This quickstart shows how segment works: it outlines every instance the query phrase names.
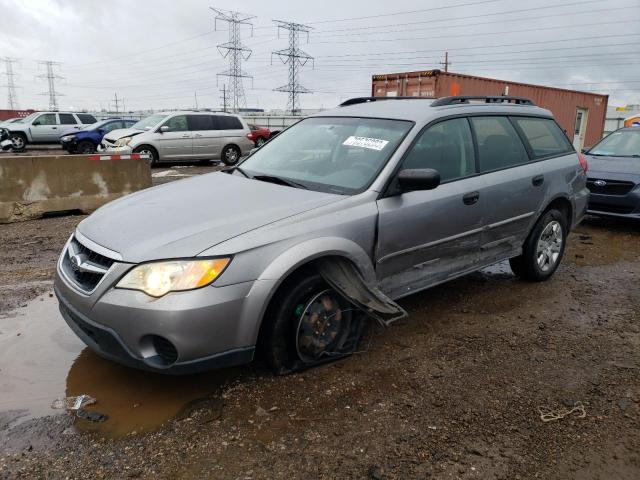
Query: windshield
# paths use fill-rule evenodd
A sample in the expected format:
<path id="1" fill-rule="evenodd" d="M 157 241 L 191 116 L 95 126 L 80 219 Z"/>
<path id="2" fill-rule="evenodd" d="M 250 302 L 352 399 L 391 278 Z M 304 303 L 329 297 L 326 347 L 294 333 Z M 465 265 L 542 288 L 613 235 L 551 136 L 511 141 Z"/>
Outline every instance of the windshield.
<path id="1" fill-rule="evenodd" d="M 590 155 L 596 155 L 626 157 L 640 157 L 640 129 L 635 129 L 631 130 L 622 130 L 614 132 L 605 138 L 588 152 Z"/>
<path id="2" fill-rule="evenodd" d="M 110 120 L 103 120 L 92 124 L 84 126 L 81 130 L 93 130 L 99 128 Z"/>
<path id="3" fill-rule="evenodd" d="M 149 129 L 153 127 L 163 120 L 167 115 L 151 115 L 141 120 L 134 124 L 129 128 L 140 130 L 144 130 Z"/>
<path id="4" fill-rule="evenodd" d="M 242 170 L 253 176 L 273 176 L 283 178 L 300 184 L 309 189 L 342 194 L 354 194 L 368 186 L 386 163 L 413 124 L 407 121 L 387 120 L 366 118 L 324 117 L 316 117 L 303 120 L 286 130 L 266 144 L 241 164 Z"/>

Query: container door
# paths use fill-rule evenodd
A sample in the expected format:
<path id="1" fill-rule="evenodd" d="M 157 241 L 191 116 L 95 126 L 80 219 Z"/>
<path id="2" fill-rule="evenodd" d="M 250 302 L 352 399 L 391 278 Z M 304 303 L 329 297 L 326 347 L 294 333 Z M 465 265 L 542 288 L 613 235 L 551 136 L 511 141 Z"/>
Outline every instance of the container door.
<path id="1" fill-rule="evenodd" d="M 576 117 L 575 124 L 573 141 L 573 145 L 578 152 L 584 147 L 588 118 L 588 109 L 580 107 L 576 109 Z"/>

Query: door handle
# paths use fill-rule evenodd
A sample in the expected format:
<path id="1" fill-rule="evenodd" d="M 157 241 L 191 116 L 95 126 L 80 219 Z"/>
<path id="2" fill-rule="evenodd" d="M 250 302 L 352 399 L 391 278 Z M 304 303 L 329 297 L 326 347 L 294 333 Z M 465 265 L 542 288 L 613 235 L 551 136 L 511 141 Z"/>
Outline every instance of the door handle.
<path id="1" fill-rule="evenodd" d="M 543 175 L 539 175 L 532 178 L 532 185 L 535 186 L 541 186 L 544 182 L 544 177 Z"/>
<path id="2" fill-rule="evenodd" d="M 188 134 L 184 134 L 183 133 L 182 138 L 190 138 L 190 135 Z"/>
<path id="3" fill-rule="evenodd" d="M 53 126 L 52 129 L 57 129 L 57 127 Z"/>
<path id="4" fill-rule="evenodd" d="M 203 137 L 203 135 L 201 134 L 195 134 L 195 137 Z"/>
<path id="5" fill-rule="evenodd" d="M 463 197 L 463 201 L 465 205 L 472 205 L 478 202 L 479 198 L 480 195 L 478 191 L 473 191 L 475 192 L 466 193 Z"/>

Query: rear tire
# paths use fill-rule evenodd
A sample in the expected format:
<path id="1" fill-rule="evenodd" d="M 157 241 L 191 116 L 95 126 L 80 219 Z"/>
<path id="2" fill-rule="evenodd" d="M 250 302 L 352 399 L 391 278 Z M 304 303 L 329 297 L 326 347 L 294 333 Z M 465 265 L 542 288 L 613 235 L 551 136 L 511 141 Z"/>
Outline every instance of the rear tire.
<path id="1" fill-rule="evenodd" d="M 13 142 L 13 151 L 24 151 L 28 142 L 26 137 L 27 136 L 21 133 L 10 133 L 9 139 Z"/>
<path id="2" fill-rule="evenodd" d="M 154 167 L 157 166 L 159 157 L 157 151 L 153 147 L 146 145 L 142 145 L 135 148 L 132 152 L 138 154 L 147 155 L 151 158 L 148 160 L 150 167 Z"/>
<path id="3" fill-rule="evenodd" d="M 275 374 L 287 374 L 308 368 L 346 356 L 354 351 L 362 335 L 363 319 L 346 300 L 328 286 L 319 274 L 309 272 L 290 279 L 276 295 L 271 304 L 266 317 L 261 339 L 262 354 L 267 365 Z"/>
<path id="4" fill-rule="evenodd" d="M 92 141 L 86 140 L 83 141 L 79 142 L 76 147 L 74 153 L 83 154 L 92 154 L 96 152 L 96 148 Z"/>
<path id="5" fill-rule="evenodd" d="M 567 218 L 560 210 L 550 209 L 540 217 L 523 245 L 523 252 L 520 256 L 509 259 L 512 272 L 522 279 L 535 282 L 544 281 L 550 278 L 560 265 L 565 250 L 568 231 Z"/>
<path id="6" fill-rule="evenodd" d="M 224 164 L 228 166 L 232 166 L 238 163 L 240 159 L 241 153 L 238 147 L 231 145 L 227 145 L 229 146 L 224 147 L 221 153 L 221 159 Z"/>

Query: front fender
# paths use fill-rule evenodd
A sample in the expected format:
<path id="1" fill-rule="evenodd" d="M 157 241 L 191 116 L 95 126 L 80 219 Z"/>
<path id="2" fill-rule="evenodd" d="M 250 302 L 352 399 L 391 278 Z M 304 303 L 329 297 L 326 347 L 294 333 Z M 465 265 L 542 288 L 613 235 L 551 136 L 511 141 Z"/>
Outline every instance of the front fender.
<path id="1" fill-rule="evenodd" d="M 348 259 L 355 265 L 364 280 L 367 284 L 374 285 L 376 281 L 375 272 L 370 258 L 360 246 L 351 240 L 335 237 L 321 237 L 302 242 L 286 250 L 273 260 L 254 283 L 246 298 L 242 321 L 243 325 L 242 329 L 247 336 L 244 339 L 246 343 L 254 345 L 257 341 L 261 325 L 268 305 L 280 286 L 291 273 L 302 266 L 323 257 L 336 256 Z"/>

